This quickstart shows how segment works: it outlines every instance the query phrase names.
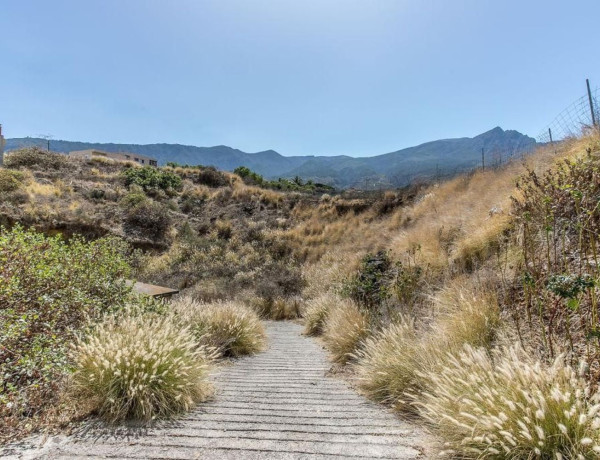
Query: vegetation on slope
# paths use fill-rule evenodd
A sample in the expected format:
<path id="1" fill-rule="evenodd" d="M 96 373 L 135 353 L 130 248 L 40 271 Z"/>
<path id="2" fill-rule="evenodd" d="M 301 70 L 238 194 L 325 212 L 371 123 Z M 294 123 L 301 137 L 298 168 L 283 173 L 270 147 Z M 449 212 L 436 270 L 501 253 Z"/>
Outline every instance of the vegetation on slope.
<path id="1" fill-rule="evenodd" d="M 186 297 L 169 308 L 143 305 L 125 313 L 133 317 L 179 318 L 175 322 L 207 356 L 200 361 L 207 366 L 213 355 L 232 356 L 255 352 L 264 347 L 264 334 L 256 315 L 275 320 L 303 316 L 307 334 L 322 335 L 336 362 L 347 365 L 365 394 L 398 410 L 417 415 L 447 443 L 442 448 L 450 458 L 594 458 L 600 445 L 597 392 L 600 364 L 598 333 L 597 288 L 598 183 L 600 136 L 592 132 L 560 144 L 558 153 L 542 147 L 523 164 L 515 161 L 498 170 L 474 172 L 445 182 L 380 193 L 354 192 L 319 194 L 307 189 L 274 190 L 271 184 L 255 179 L 250 171 L 237 175 L 206 168 L 174 166 L 151 171 L 132 164 L 107 161 L 82 162 L 52 156 L 36 160 L 43 153 L 28 151 L 8 156 L 9 169 L 2 169 L 0 216 L 7 225 L 28 224 L 46 232 L 81 233 L 97 244 L 100 236 L 117 236 L 142 251 L 123 250 L 135 277 L 183 289 Z M 91 314 L 77 330 L 80 345 L 109 326 L 111 320 Z M 105 414 L 169 414 L 146 398 L 133 412 L 109 409 Z M 63 375 L 68 375 L 75 361 L 67 355 Z M 199 401 L 207 394 L 203 386 L 196 395 L 185 401 Z M 76 172 L 67 181 L 66 169 Z"/>
<path id="2" fill-rule="evenodd" d="M 304 219 L 284 234 L 310 264 L 304 268 L 310 295 L 305 312 L 307 333 L 323 335 L 335 361 L 349 362 L 364 393 L 403 412 L 417 413 L 446 443 L 442 450 L 450 458 L 595 458 L 600 450 L 598 405 L 597 266 L 598 174 L 600 137 L 596 131 L 560 144 L 560 152 L 542 148 L 523 165 L 515 162 L 498 171 L 479 172 L 421 189 L 413 202 L 381 213 L 356 201 L 351 212 L 341 212 L 334 198 L 324 198 L 317 207 L 295 209 Z M 331 259 L 345 262 L 331 266 Z M 308 241 L 300 247 L 303 235 Z"/>

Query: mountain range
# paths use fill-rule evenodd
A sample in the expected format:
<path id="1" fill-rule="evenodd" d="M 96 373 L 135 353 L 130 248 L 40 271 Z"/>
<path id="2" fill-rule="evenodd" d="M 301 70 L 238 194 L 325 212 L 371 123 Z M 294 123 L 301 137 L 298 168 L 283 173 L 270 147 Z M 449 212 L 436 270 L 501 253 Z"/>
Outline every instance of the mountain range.
<path id="1" fill-rule="evenodd" d="M 80 142 L 60 140 L 50 140 L 51 151 L 66 153 L 77 150 L 94 149 L 110 152 L 130 152 L 157 158 L 160 164 L 171 162 L 193 165 L 211 165 L 223 170 L 231 171 L 239 166 L 246 166 L 269 179 L 298 177 L 343 188 L 374 188 L 406 185 L 416 180 L 424 180 L 437 176 L 450 176 L 482 165 L 482 148 L 487 166 L 493 166 L 514 157 L 530 152 L 536 144 L 535 139 L 513 130 L 507 130 L 498 127 L 471 138 L 467 137 L 438 140 L 384 154 L 369 157 L 331 156 L 285 156 L 273 150 L 250 153 L 226 146 L 200 147 L 176 144 L 124 144 Z M 6 151 L 22 147 L 35 145 L 46 148 L 48 140 L 28 137 L 7 139 Z"/>

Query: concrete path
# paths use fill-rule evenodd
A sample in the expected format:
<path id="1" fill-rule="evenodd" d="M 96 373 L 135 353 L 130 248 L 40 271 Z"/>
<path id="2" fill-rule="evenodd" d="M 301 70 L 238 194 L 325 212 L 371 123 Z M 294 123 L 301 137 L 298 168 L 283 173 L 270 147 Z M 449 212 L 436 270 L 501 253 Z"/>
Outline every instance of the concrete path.
<path id="1" fill-rule="evenodd" d="M 269 349 L 259 355 L 238 360 L 233 365 L 224 367 L 215 375 L 216 397 L 214 401 L 200 405 L 196 410 L 175 421 L 163 422 L 151 428 L 120 427 L 108 428 L 98 423 L 87 425 L 71 436 L 55 437 L 46 441 L 42 447 L 22 448 L 12 452 L 15 458 L 34 458 L 213 459 L 401 459 L 425 458 L 422 450 L 426 437 L 419 429 L 398 419 L 384 408 L 370 402 L 358 394 L 339 378 L 327 376 L 330 365 L 326 353 L 316 341 L 302 336 L 300 326 L 290 322 L 268 322 Z"/>

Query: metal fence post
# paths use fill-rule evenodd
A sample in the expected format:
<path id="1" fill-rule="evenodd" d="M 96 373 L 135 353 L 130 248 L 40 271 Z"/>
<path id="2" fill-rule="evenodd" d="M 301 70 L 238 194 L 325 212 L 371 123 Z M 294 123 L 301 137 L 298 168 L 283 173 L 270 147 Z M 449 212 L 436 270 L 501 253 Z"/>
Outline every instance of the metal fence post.
<path id="1" fill-rule="evenodd" d="M 587 91 L 591 114 L 592 124 L 595 128 L 596 124 L 596 123 L 594 107 L 590 86 L 589 79 L 586 79 Z"/>

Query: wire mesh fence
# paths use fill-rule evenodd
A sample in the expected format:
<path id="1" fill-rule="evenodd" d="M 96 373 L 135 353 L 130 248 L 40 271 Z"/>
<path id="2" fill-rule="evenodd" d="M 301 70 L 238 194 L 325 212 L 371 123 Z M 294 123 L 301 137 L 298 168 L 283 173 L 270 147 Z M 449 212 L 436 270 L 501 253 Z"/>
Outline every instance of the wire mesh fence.
<path id="1" fill-rule="evenodd" d="M 539 143 L 544 143 L 557 142 L 567 138 L 579 135 L 589 129 L 600 120 L 600 104 L 598 104 L 600 93 L 600 89 L 597 87 L 587 94 L 579 98 L 557 115 L 554 120 L 539 133 L 535 140 Z"/>

